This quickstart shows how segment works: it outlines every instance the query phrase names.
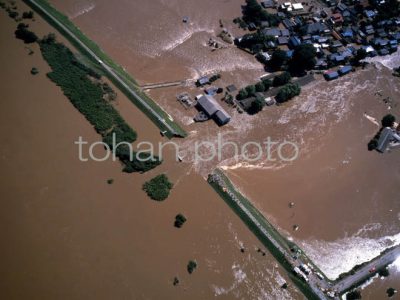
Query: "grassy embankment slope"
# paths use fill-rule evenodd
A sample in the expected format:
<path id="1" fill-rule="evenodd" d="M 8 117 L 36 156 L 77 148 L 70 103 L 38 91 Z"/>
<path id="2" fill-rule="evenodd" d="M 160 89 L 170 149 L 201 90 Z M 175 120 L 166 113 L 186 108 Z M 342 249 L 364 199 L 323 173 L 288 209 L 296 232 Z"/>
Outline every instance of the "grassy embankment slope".
<path id="1" fill-rule="evenodd" d="M 174 136 L 184 137 L 188 134 L 176 123 L 172 119 L 168 114 L 140 89 L 138 85 L 135 81 L 122 67 L 117 64 L 105 53 L 101 50 L 99 46 L 82 33 L 79 28 L 74 25 L 69 19 L 44 0 L 22 0 L 26 3 L 62 34 L 96 66 L 101 68 L 106 76 L 144 113 L 155 123 L 166 136 L 170 138 Z"/>

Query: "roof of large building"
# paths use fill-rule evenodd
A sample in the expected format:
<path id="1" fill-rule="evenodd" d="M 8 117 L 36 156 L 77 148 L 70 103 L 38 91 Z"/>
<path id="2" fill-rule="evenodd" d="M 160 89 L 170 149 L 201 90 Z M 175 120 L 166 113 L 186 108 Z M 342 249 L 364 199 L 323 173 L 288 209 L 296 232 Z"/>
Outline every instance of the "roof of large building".
<path id="1" fill-rule="evenodd" d="M 216 121 L 218 124 L 223 125 L 229 122 L 230 120 L 230 116 L 213 97 L 207 95 L 203 95 L 203 96 L 199 98 L 197 103 L 200 109 L 204 111 L 210 118 L 213 117 Z"/>

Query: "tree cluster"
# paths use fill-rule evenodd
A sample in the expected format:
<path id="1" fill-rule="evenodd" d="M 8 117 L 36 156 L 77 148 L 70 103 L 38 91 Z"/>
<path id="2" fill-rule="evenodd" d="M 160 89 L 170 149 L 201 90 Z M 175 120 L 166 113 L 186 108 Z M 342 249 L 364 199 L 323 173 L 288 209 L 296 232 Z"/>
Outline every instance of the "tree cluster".
<path id="1" fill-rule="evenodd" d="M 272 26 L 276 26 L 280 23 L 280 19 L 277 15 L 268 13 L 266 10 L 264 10 L 257 0 L 246 0 L 246 4 L 243 8 L 243 19 L 247 24 L 252 23 L 254 23 L 258 25 L 263 21 L 268 21 L 271 27 Z"/>
<path id="2" fill-rule="evenodd" d="M 276 87 L 282 86 L 290 82 L 292 78 L 289 72 L 284 72 L 279 75 L 275 76 L 273 80 L 273 86 Z"/>
<path id="3" fill-rule="evenodd" d="M 147 182 L 143 185 L 143 189 L 151 199 L 158 201 L 163 201 L 168 198 L 171 189 L 172 189 L 173 185 L 165 174 L 160 174 L 162 175 L 159 175 Z"/>
<path id="4" fill-rule="evenodd" d="M 39 43 L 43 58 L 45 59 L 51 68 L 51 72 L 46 75 L 61 88 L 63 92 L 70 101 L 85 117 L 94 127 L 95 130 L 103 137 L 103 141 L 113 150 L 113 133 L 116 137 L 116 144 L 124 142 L 125 144 L 119 146 L 115 151 L 117 156 L 124 166 L 124 171 L 129 173 L 134 172 L 145 172 L 152 169 L 161 163 L 157 157 L 152 157 L 146 153 L 133 153 L 128 145 L 136 140 L 137 136 L 136 132 L 125 122 L 114 107 L 109 102 L 104 99 L 103 85 L 97 81 L 101 76 L 78 61 L 74 55 L 65 45 L 56 42 L 54 35 L 50 34 L 42 39 Z"/>
<path id="5" fill-rule="evenodd" d="M 29 25 L 23 23 L 19 23 L 16 31 L 15 32 L 15 37 L 24 41 L 25 44 L 35 43 L 38 39 L 37 35 L 33 32 L 28 29 L 29 27 Z"/>
<path id="6" fill-rule="evenodd" d="M 289 70 L 291 74 L 297 76 L 301 76 L 305 74 L 307 70 L 313 69 L 316 63 L 316 51 L 312 44 L 302 44 L 295 48 L 292 59 L 289 62 Z"/>
<path id="7" fill-rule="evenodd" d="M 283 103 L 297 96 L 301 93 L 301 89 L 299 85 L 297 84 L 290 83 L 288 84 L 287 84 L 279 90 L 278 94 L 276 96 L 276 101 L 279 103 Z"/>

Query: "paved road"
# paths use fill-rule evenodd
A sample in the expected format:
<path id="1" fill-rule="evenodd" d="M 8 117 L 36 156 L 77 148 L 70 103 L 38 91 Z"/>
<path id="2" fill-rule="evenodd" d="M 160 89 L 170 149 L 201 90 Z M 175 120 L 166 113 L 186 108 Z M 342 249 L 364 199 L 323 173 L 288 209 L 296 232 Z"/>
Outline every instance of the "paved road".
<path id="1" fill-rule="evenodd" d="M 374 268 L 377 270 L 381 269 L 394 262 L 398 258 L 400 257 L 400 246 L 396 246 L 396 247 L 387 252 L 376 259 L 368 263 L 360 269 L 353 275 L 348 276 L 336 283 L 332 288 L 340 293 L 348 289 L 352 286 L 366 279 L 371 276 L 370 270 Z"/>
<path id="2" fill-rule="evenodd" d="M 128 83 L 115 72 L 113 68 L 108 65 L 104 62 L 88 47 L 72 32 L 62 23 L 35 0 L 28 0 L 30 3 L 39 9 L 50 18 L 59 26 L 85 50 L 89 54 L 97 61 L 98 61 L 105 71 L 120 84 L 134 97 L 153 115 L 163 124 L 163 126 L 175 136 L 179 136 L 180 134 L 166 122 L 164 118 L 156 111 L 139 95 L 130 87 Z"/>

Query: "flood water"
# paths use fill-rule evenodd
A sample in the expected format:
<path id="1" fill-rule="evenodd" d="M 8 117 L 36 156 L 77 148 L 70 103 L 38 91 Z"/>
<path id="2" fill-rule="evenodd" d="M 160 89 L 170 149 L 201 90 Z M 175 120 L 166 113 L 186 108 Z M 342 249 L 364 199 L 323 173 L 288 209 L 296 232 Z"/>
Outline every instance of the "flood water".
<path id="1" fill-rule="evenodd" d="M 214 123 L 193 124 L 194 109 L 186 110 L 175 100 L 177 94 L 186 90 L 193 96 L 202 92 L 193 86 L 153 90 L 148 93 L 191 133 L 187 139 L 178 141 L 185 156 L 185 162 L 180 165 L 173 163 L 171 154 L 161 167 L 145 175 L 121 175 L 118 163 L 80 165 L 76 160 L 74 140 L 79 134 L 96 141 L 99 137 L 41 72 L 34 83 L 29 72 L 32 62 L 44 64 L 38 56 L 27 57 L 22 44 L 12 38 L 13 24 L 3 13 L 1 21 L 12 29 L 2 31 L 2 40 L 7 39 L 7 62 L 8 68 L 2 72 L 4 79 L 18 85 L 22 80 L 44 104 L 40 106 L 41 115 L 33 119 L 36 103 L 24 98 L 26 90 L 9 91 L 9 98 L 15 101 L 2 102 L 3 128 L 15 129 L 15 119 L 22 109 L 32 117 L 20 118 L 24 129 L 42 125 L 30 136 L 30 144 L 22 146 L 28 138 L 14 137 L 7 155 L 8 168 L 1 168 L 9 181 L 3 183 L 7 197 L 18 201 L 17 210 L 25 213 L 23 239 L 13 242 L 12 255 L 19 244 L 25 247 L 37 243 L 35 257 L 27 257 L 26 261 L 50 261 L 43 273 L 33 275 L 43 290 L 50 280 L 58 284 L 52 292 L 66 289 L 75 298 L 80 298 L 86 289 L 89 293 L 97 289 L 99 296 L 116 295 L 156 299 L 177 297 L 207 299 L 220 294 L 226 298 L 273 299 L 302 298 L 294 288 L 284 295 L 277 285 L 274 259 L 262 257 L 255 250 L 259 243 L 207 185 L 203 179 L 216 166 L 223 168 L 238 187 L 283 233 L 297 242 L 331 279 L 376 255 L 386 247 L 399 243 L 400 204 L 399 199 L 400 169 L 400 152 L 394 151 L 383 155 L 367 151 L 367 144 L 379 128 L 365 116 L 371 116 L 380 120 L 388 111 L 400 117 L 400 79 L 391 76 L 390 68 L 400 64 L 398 55 L 373 62 L 366 69 L 329 83 L 317 81 L 304 88 L 301 96 L 283 106 L 267 108 L 256 117 L 238 113 L 233 109 L 225 106 L 232 115 L 232 122 L 220 129 Z M 157 0 L 148 2 L 89 0 L 63 1 L 51 1 L 142 84 L 178 80 L 193 80 L 204 74 L 220 71 L 222 78 L 217 84 L 223 86 L 233 83 L 240 88 L 255 81 L 264 73 L 261 65 L 251 56 L 231 46 L 212 52 L 207 45 L 207 40 L 220 32 L 219 19 L 233 34 L 242 34 L 230 21 L 239 14 L 243 1 L 170 1 Z M 299 158 L 291 163 L 263 160 L 252 163 L 235 158 L 232 149 L 225 149 L 222 160 L 206 162 L 194 162 L 193 142 L 201 140 L 217 143 L 217 133 L 223 133 L 226 140 L 243 144 L 250 141 L 263 143 L 268 137 L 275 141 L 289 140 L 300 146 Z M 166 172 L 178 184 L 168 201 L 160 205 L 150 202 L 140 190 L 142 182 L 160 172 Z M 139 140 L 159 141 L 158 130 L 120 94 L 117 108 L 139 134 Z M 385 295 L 386 285 L 399 285 L 400 274 L 393 271 L 391 276 L 380 284 L 378 280 L 365 288 L 365 299 L 378 299 Z M 14 151 L 52 142 L 56 136 L 58 151 L 30 151 L 29 163 L 22 159 L 26 153 Z M 182 211 L 189 216 L 188 226 L 178 232 L 170 225 L 175 215 Z M 205 268 L 190 276 L 185 274 L 185 264 L 194 254 Z M 20 272 L 9 277 L 24 281 L 30 276 L 25 269 L 36 270 L 37 266 L 18 261 Z M 171 281 L 176 274 L 182 276 L 182 285 L 177 288 L 172 287 Z M 239 253 L 240 243 L 251 249 L 245 254 Z M 381 100 L 386 97 L 393 99 L 391 109 Z M 111 176 L 116 182 L 109 187 L 105 182 Z M 63 253 L 69 257 L 65 263 L 58 262 Z M 60 223 L 54 228 L 47 228 L 52 220 Z M 184 16 L 189 16 L 189 24 L 181 23 Z M 54 244 L 59 248 L 41 252 Z M 27 188 L 23 183 L 39 181 Z M 50 28 L 38 22 L 44 32 Z M 294 233 L 292 225 L 298 225 L 300 229 Z M 35 132 L 49 132 L 44 136 Z M 15 169 L 16 162 L 23 165 Z M 290 201 L 296 204 L 289 209 Z M 50 276 L 55 271 L 58 277 Z"/>
<path id="2" fill-rule="evenodd" d="M 0 114 L 0 124 L 2 128 L 0 200 L 1 198 L 1 269 L 1 299 L 210 299 L 216 297 L 223 299 L 241 298 L 250 299 L 304 299 L 268 252 L 264 257 L 257 250 L 261 245 L 230 209 L 189 165 L 174 162 L 172 153 L 167 153 L 163 165 L 143 175 L 122 173 L 120 163 L 109 161 L 100 164 L 92 161 L 85 163 L 78 160 L 78 149 L 74 142 L 81 136 L 90 143 L 101 139 L 90 125 L 61 92 L 45 75 L 50 70 L 41 56 L 37 45 L 29 46 L 35 53 L 30 56 L 22 41 L 14 39 L 15 22 L 8 17 L 4 11 L 0 11 L 0 54 L 2 96 Z M 138 141 L 164 142 L 157 128 L 120 93 L 115 106 L 131 126 L 139 132 Z M 176 185 L 167 201 L 160 203 L 151 201 L 140 188 L 144 182 L 164 171 Z M 38 17 L 35 22 L 29 22 L 33 30 L 41 36 L 54 30 Z M 181 229 L 173 228 L 174 219 L 178 213 L 182 213 L 189 219 Z M 191 276 L 186 272 L 186 265 L 191 258 L 198 262 L 198 268 Z M 41 73 L 33 77 L 30 73 L 31 67 L 37 67 Z M 96 156 L 103 157 L 106 152 L 100 147 L 95 150 Z M 289 281 L 289 290 L 281 289 L 282 280 Z M 176 275 L 181 283 L 175 288 L 172 283 Z M 22 11 L 28 8 L 18 0 L 17 5 Z M 112 185 L 106 184 L 109 178 L 115 179 Z M 58 34 L 58 40 L 64 41 Z"/>

